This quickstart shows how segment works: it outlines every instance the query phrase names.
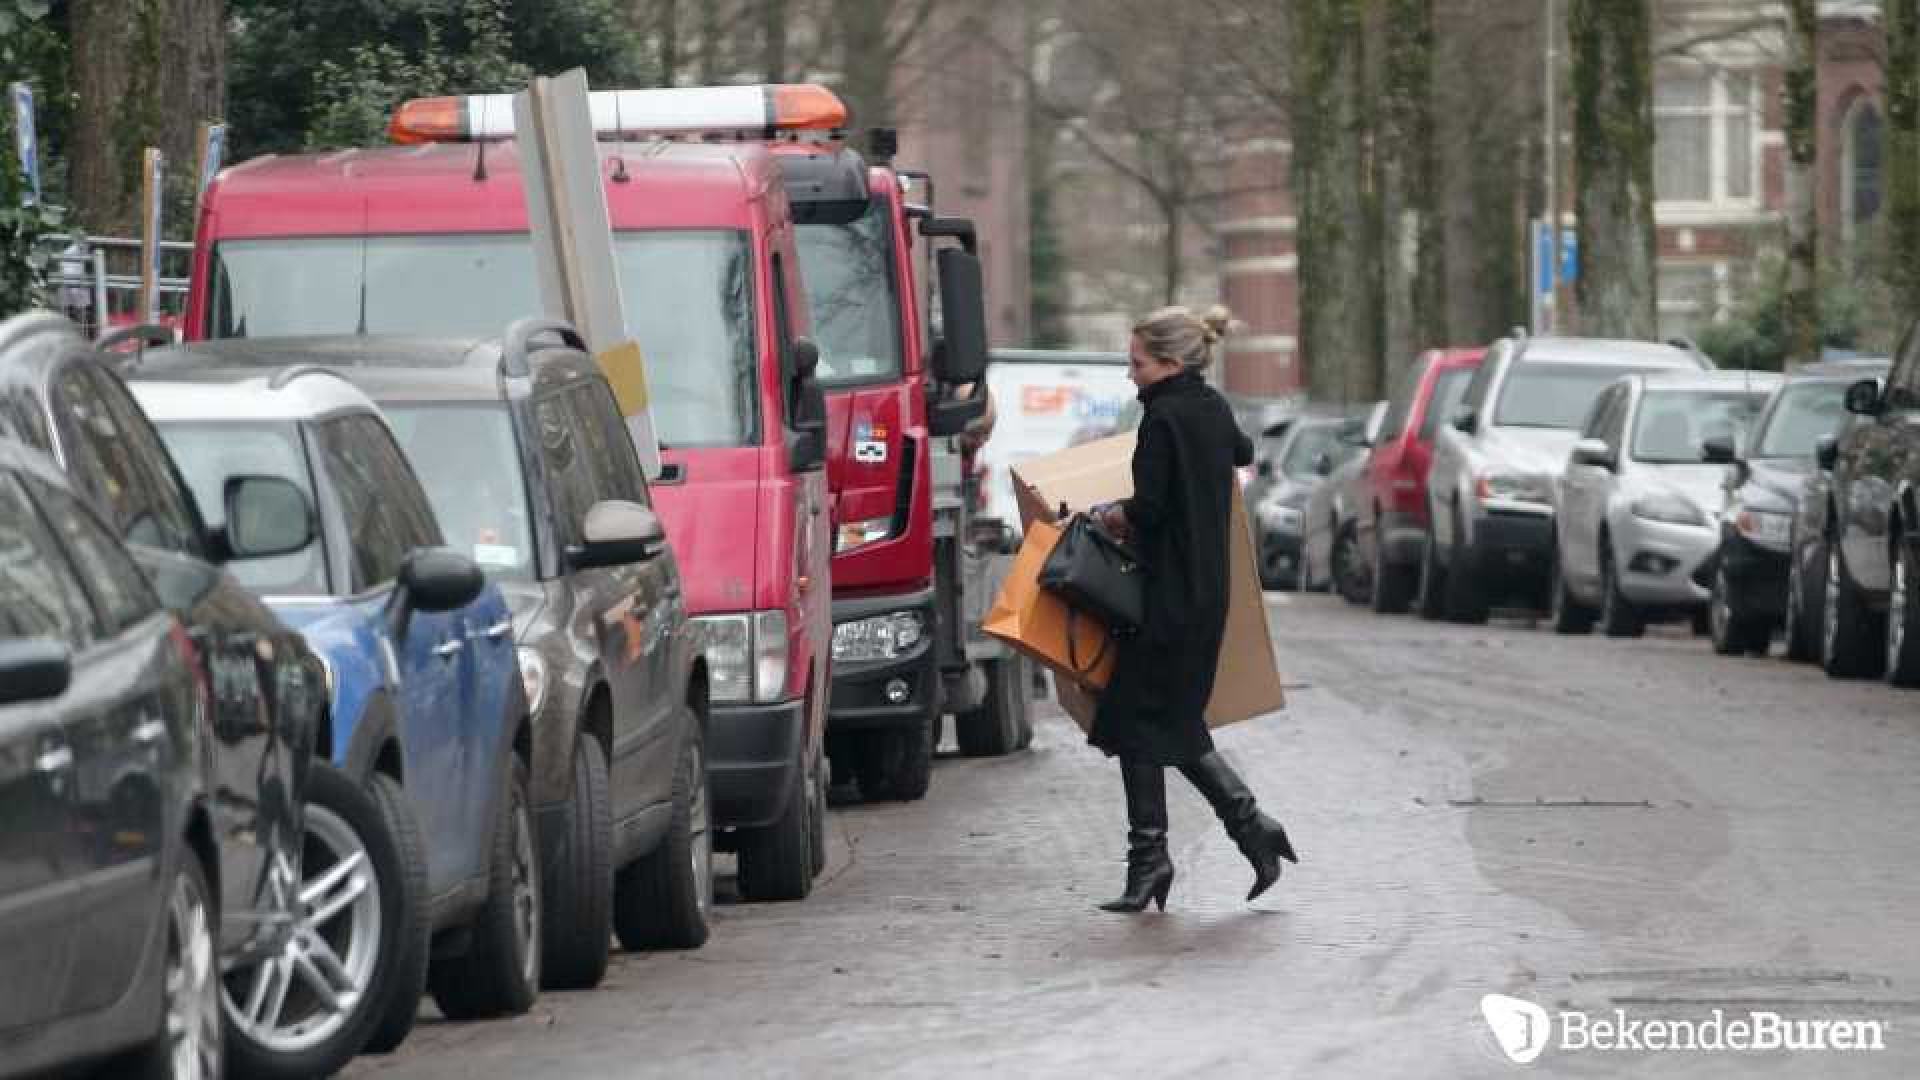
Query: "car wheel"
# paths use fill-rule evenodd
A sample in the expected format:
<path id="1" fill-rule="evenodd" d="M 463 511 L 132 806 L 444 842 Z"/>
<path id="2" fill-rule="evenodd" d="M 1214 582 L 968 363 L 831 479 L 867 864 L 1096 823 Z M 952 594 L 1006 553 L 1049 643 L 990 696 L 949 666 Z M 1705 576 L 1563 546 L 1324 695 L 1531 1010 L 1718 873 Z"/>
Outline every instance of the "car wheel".
<path id="1" fill-rule="evenodd" d="M 132 1060 L 130 1072 L 141 1080 L 220 1080 L 224 1070 L 224 1040 L 218 954 L 215 932 L 218 916 L 208 876 L 196 852 L 182 843 L 180 864 L 166 893 L 165 944 L 160 1031 Z"/>
<path id="2" fill-rule="evenodd" d="M 1436 537 L 1430 526 L 1426 533 L 1413 604 L 1414 610 L 1420 618 L 1430 621 L 1438 621 L 1444 617 L 1445 570 L 1439 563 Z"/>
<path id="3" fill-rule="evenodd" d="M 1913 602 L 1912 589 L 1920 575 L 1916 575 L 1914 555 L 1904 537 L 1894 534 L 1887 622 L 1885 676 L 1890 685 L 1903 688 L 1920 687 L 1920 605 Z"/>
<path id="4" fill-rule="evenodd" d="M 1376 525 L 1371 577 L 1373 581 L 1372 608 L 1378 614 L 1399 614 L 1408 611 L 1418 584 L 1416 568 L 1393 565 L 1387 558 L 1385 544 Z"/>
<path id="5" fill-rule="evenodd" d="M 869 800 L 915 801 L 923 797 L 930 788 L 936 714 L 929 711 L 907 726 L 877 730 L 866 734 L 857 745 L 856 771 L 863 797 Z"/>
<path id="6" fill-rule="evenodd" d="M 1023 724 L 1021 714 L 1029 707 L 1025 687 L 1028 675 L 1023 657 L 1011 653 L 999 659 L 984 663 L 988 692 L 980 707 L 955 716 L 957 742 L 961 754 L 970 757 L 987 757 L 1002 756 L 1017 749 Z"/>
<path id="7" fill-rule="evenodd" d="M 1838 543 L 1830 538 L 1827 544 L 1827 560 L 1822 607 L 1821 663 L 1828 675 L 1837 678 L 1858 678 L 1875 676 L 1885 657 L 1878 636 L 1885 633 L 1886 624 L 1871 611 L 1847 577 L 1843 556 Z"/>
<path id="8" fill-rule="evenodd" d="M 1723 656 L 1766 655 L 1770 644 L 1771 626 L 1768 619 L 1738 613 L 1735 609 L 1735 588 L 1722 564 L 1716 571 L 1711 585 L 1709 602 L 1706 614 L 1710 638 L 1715 652 Z"/>
<path id="9" fill-rule="evenodd" d="M 1819 654 L 1818 634 L 1820 621 L 1817 612 L 1821 609 L 1818 600 L 1819 587 L 1809 582 L 1802 567 L 1807 555 L 1797 550 L 1791 552 L 1785 621 L 1783 634 L 1788 660 L 1805 663 L 1815 661 Z"/>
<path id="10" fill-rule="evenodd" d="M 608 968 L 613 884 L 611 811 L 608 766 L 603 748 L 596 738 L 584 731 L 574 740 L 571 783 L 557 836 L 561 850 L 545 853 L 543 886 L 546 903 L 542 945 L 543 988 L 564 990 L 589 989 L 600 984 Z"/>
<path id="11" fill-rule="evenodd" d="M 424 858 L 419 836 L 398 785 L 378 773 L 363 787 L 329 765 L 316 763 L 309 774 L 299 881 L 291 906 L 292 930 L 281 951 L 229 972 L 223 980 L 229 1051 L 236 1075 L 290 1079 L 337 1073 L 380 1032 L 384 1050 L 394 1049 L 409 1033 L 425 979 L 428 936 L 425 907 Z"/>
<path id="12" fill-rule="evenodd" d="M 527 797 L 525 764 L 516 755 L 509 764 L 504 795 L 494 829 L 488 868 L 488 895 L 471 926 L 471 944 L 466 953 L 435 961 L 429 973 L 430 988 L 436 1003 L 449 1020 L 463 1020 L 524 1013 L 535 999 L 540 982 L 542 905 L 540 865 Z"/>
<path id="13" fill-rule="evenodd" d="M 823 754 L 815 752 L 807 776 L 807 782 L 810 799 L 808 815 L 809 835 L 809 866 L 812 874 L 815 878 L 825 870 L 828 854 L 828 843 L 826 833 L 828 806 L 825 762 Z"/>
<path id="14" fill-rule="evenodd" d="M 1581 602 L 1574 596 L 1565 580 L 1556 540 L 1556 545 L 1550 573 L 1550 622 L 1555 633 L 1565 635 L 1584 635 L 1590 633 L 1595 621 L 1595 613 L 1592 608 Z"/>
<path id="15" fill-rule="evenodd" d="M 810 820 L 821 798 L 808 791 L 807 770 L 804 766 L 795 778 L 779 818 L 768 826 L 739 830 L 737 879 L 741 898 L 753 902 L 802 900 L 810 893 L 814 876 L 815 857 L 812 850 L 815 831 Z M 812 770 L 815 787 L 821 787 L 818 768 Z"/>
<path id="16" fill-rule="evenodd" d="M 647 948 L 691 949 L 704 944 L 709 936 L 713 893 L 711 799 L 702 728 L 696 716 L 690 720 L 674 775 L 672 813 L 668 831 L 656 850 L 620 871 L 615 888 L 616 929 L 622 945 L 631 950 Z"/>
<path id="17" fill-rule="evenodd" d="M 1600 548 L 1599 557 L 1602 580 L 1602 605 L 1600 615 L 1600 625 L 1604 635 L 1613 638 L 1637 638 L 1644 635 L 1646 624 L 1623 593 L 1618 578 L 1618 572 L 1610 546 L 1603 537 Z"/>
<path id="18" fill-rule="evenodd" d="M 1362 561 L 1353 526 L 1349 524 L 1341 527 L 1335 535 L 1330 559 L 1336 591 L 1349 603 L 1360 606 L 1369 602 L 1369 589 L 1362 570 Z"/>
<path id="19" fill-rule="evenodd" d="M 1489 619 L 1490 609 L 1484 590 L 1471 571 L 1467 554 L 1460 546 L 1458 538 L 1465 536 L 1464 523 L 1460 520 L 1458 506 L 1453 509 L 1453 534 L 1456 538 L 1456 550 L 1446 578 L 1445 609 L 1449 621 L 1466 624 L 1483 624 Z"/>

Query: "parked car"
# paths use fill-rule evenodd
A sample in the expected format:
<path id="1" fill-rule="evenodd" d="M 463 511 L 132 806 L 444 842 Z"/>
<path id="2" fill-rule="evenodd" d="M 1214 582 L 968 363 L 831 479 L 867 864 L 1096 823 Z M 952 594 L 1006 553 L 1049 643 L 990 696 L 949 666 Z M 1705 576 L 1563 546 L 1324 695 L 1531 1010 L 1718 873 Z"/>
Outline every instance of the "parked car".
<path id="1" fill-rule="evenodd" d="M 690 634 L 680 574 L 625 424 L 604 374 L 570 328 L 539 320 L 521 320 L 493 342 L 350 339 L 229 340 L 195 347 L 196 360 L 227 366 L 304 363 L 339 372 L 380 405 L 422 483 L 447 541 L 485 569 L 513 609 L 518 662 L 532 715 L 529 795 L 545 859 L 542 977 L 548 988 L 590 988 L 604 977 L 612 933 L 628 947 L 695 947 L 706 941 L 712 897 L 713 800 L 709 797 L 708 668 L 696 634 Z"/>
<path id="2" fill-rule="evenodd" d="M 312 511 L 304 493 L 284 480 L 255 475 L 212 494 L 224 520 L 257 526 L 244 532 L 207 526 L 192 493 L 152 425 L 113 368 L 150 342 L 171 340 L 164 329 L 136 328 L 91 346 L 66 319 L 36 314 L 0 325 L 0 428 L 49 454 L 127 543 L 166 606 L 184 623 L 211 693 L 215 756 L 220 781 L 211 807 L 219 853 L 222 987 L 227 996 L 227 1055 L 236 1074 L 293 1077 L 333 1072 L 368 1045 L 385 1050 L 406 1028 L 379 1020 L 396 1006 L 391 954 L 380 928 L 399 926 L 397 901 L 384 923 L 359 906 L 306 905 L 300 899 L 301 879 L 322 880 L 333 867 L 324 838 L 359 822 L 373 850 L 392 854 L 379 794 L 350 783 L 325 764 L 328 708 L 325 666 L 304 640 L 239 581 L 312 542 Z M 358 868 L 343 885 L 373 899 L 400 897 L 407 884 L 397 860 L 386 858 Z M 346 939 L 364 945 L 370 964 L 335 948 Z M 420 990 L 417 984 L 403 1007 L 409 1021 Z"/>
<path id="3" fill-rule="evenodd" d="M 1843 401 L 1852 416 L 1834 445 L 1829 492 L 1821 654 L 1823 666 L 1832 677 L 1883 675 L 1895 686 L 1920 686 L 1920 606 L 1912 597 L 1913 583 L 1920 579 L 1920 548 L 1915 548 L 1916 522 L 1920 522 L 1920 496 L 1914 485 L 1920 474 L 1920 330 L 1910 327 L 1884 380 L 1866 377 L 1847 387 Z"/>
<path id="4" fill-rule="evenodd" d="M 1725 466 L 1707 462 L 1704 447 L 1739 439 L 1749 430 L 1781 376 L 1740 372 L 1699 372 L 1628 376 L 1607 387 L 1594 403 L 1559 484 L 1551 590 L 1552 625 L 1559 633 L 1585 633 L 1597 622 L 1610 637 L 1640 636 L 1649 622 L 1696 615 L 1705 610 L 1709 594 L 1699 577 L 1719 547 Z"/>
<path id="5" fill-rule="evenodd" d="M 1365 455 L 1384 418 L 1387 404 L 1381 401 L 1365 408 L 1363 415 L 1346 418 L 1334 443 L 1315 463 L 1315 468 L 1327 479 L 1312 492 L 1304 512 L 1302 570 L 1306 589 L 1330 587 L 1354 604 L 1366 603 L 1372 587 L 1358 539 L 1359 508 L 1364 499 Z"/>
<path id="6" fill-rule="evenodd" d="M 1370 568 L 1372 606 L 1377 613 L 1396 613 L 1408 610 L 1418 589 L 1420 564 L 1429 523 L 1426 485 L 1434 440 L 1441 426 L 1463 400 L 1468 384 L 1484 358 L 1485 349 L 1430 350 L 1415 361 L 1391 399 L 1379 433 L 1367 457 L 1365 477 L 1366 492 L 1360 506 L 1359 541 Z"/>
<path id="7" fill-rule="evenodd" d="M 337 945 L 346 971 L 388 971 L 400 986 L 371 989 L 390 1003 L 375 1029 L 376 1046 L 401 1037 L 412 1020 L 432 934 L 427 982 L 442 1013 L 453 1019 L 526 1011 L 539 985 L 543 885 L 528 795 L 528 712 L 512 638 L 514 621 L 503 597 L 469 556 L 446 549 L 430 503 L 387 424 L 369 399 L 336 373 L 297 364 L 275 371 L 225 366 L 191 347 L 146 358 L 130 383 L 181 467 L 205 514 L 238 475 L 263 473 L 291 482 L 318 506 L 317 540 L 295 553 L 249 567 L 241 578 L 327 660 L 331 693 L 326 743 L 331 764 L 386 803 L 385 823 L 342 821 L 340 830 L 310 832 L 304 892 L 356 910 Z M 387 861 L 397 888 L 374 901 L 349 868 Z M 381 927 L 378 941 L 361 931 Z"/>
<path id="8" fill-rule="evenodd" d="M 1328 479 L 1320 467 L 1325 456 L 1339 456 L 1348 449 L 1338 440 L 1346 424 L 1339 416 L 1303 416 L 1287 425 L 1275 425 L 1283 434 L 1264 437 L 1257 446 L 1257 477 L 1246 491 L 1256 533 L 1259 568 L 1263 586 L 1268 589 L 1299 588 L 1303 581 L 1301 566 L 1306 508 L 1314 491 Z"/>
<path id="9" fill-rule="evenodd" d="M 1664 371 L 1704 371 L 1713 365 L 1704 355 L 1685 347 L 1632 341 L 1520 336 L 1497 341 L 1476 371 L 1460 405 L 1436 435 L 1427 493 L 1429 528 L 1415 604 L 1425 616 L 1483 623 L 1497 599 L 1544 607 L 1555 546 L 1554 503 L 1556 486 L 1590 405 L 1606 387 L 1623 375 Z"/>
<path id="10" fill-rule="evenodd" d="M 1774 391 L 1748 437 L 1736 445 L 1732 439 L 1713 439 L 1706 447 L 1708 460 L 1726 466 L 1724 481 L 1726 507 L 1720 521 L 1721 537 L 1710 580 L 1710 622 L 1713 645 L 1721 655 L 1766 654 L 1774 634 L 1793 611 L 1787 648 L 1805 659 L 1811 639 L 1805 631 L 1803 590 L 1790 590 L 1794 522 L 1810 480 L 1817 476 L 1816 451 L 1821 438 L 1836 435 L 1846 417 L 1843 399 L 1846 387 L 1862 377 L 1882 377 L 1888 367 L 1883 361 L 1810 365 L 1797 371 Z"/>
<path id="11" fill-rule="evenodd" d="M 12 440 L 0 439 L 0 947 L 9 977 L 0 980 L 0 1030 L 7 1032 L 0 1076 L 35 1073 L 125 1051 L 132 1055 L 114 1074 L 217 1080 L 223 1073 L 223 1039 L 218 969 L 222 845 L 214 837 L 221 775 L 211 766 L 205 690 L 194 647 L 121 542 L 43 456 Z M 261 793 L 257 784 L 233 795 Z"/>

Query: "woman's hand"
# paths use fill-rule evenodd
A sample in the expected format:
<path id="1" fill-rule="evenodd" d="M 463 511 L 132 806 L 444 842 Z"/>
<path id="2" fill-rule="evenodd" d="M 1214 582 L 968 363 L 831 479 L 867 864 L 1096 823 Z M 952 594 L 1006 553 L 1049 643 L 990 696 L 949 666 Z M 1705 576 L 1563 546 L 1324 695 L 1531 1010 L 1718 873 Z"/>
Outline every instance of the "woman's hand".
<path id="1" fill-rule="evenodd" d="M 1123 506 L 1117 502 L 1096 509 L 1097 520 L 1116 538 L 1125 539 L 1131 534 L 1131 525 L 1126 516 Z"/>

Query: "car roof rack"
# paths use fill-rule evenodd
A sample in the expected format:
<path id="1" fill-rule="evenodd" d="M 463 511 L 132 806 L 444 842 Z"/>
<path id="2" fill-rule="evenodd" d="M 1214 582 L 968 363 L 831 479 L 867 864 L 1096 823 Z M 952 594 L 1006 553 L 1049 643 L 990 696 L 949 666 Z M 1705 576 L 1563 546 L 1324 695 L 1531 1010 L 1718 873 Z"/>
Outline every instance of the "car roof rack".
<path id="1" fill-rule="evenodd" d="M 269 381 L 268 388 L 276 391 L 284 389 L 294 381 L 300 378 L 312 375 L 322 375 L 332 377 L 352 385 L 352 380 L 334 369 L 314 363 L 295 363 L 278 370 Z"/>
<path id="2" fill-rule="evenodd" d="M 107 356 L 110 366 L 123 374 L 139 366 L 148 347 L 169 347 L 178 343 L 173 329 L 160 324 L 142 323 L 124 327 L 101 334 L 93 342 L 94 350 Z M 131 355 L 116 352 L 118 347 L 129 342 L 138 342 L 140 347 Z"/>
<path id="3" fill-rule="evenodd" d="M 580 333 L 568 321 L 532 316 L 518 319 L 509 326 L 503 343 L 500 367 L 502 373 L 510 377 L 531 377 L 530 355 L 534 341 L 549 336 L 558 338 L 561 344 L 585 353 L 592 354 Z"/>

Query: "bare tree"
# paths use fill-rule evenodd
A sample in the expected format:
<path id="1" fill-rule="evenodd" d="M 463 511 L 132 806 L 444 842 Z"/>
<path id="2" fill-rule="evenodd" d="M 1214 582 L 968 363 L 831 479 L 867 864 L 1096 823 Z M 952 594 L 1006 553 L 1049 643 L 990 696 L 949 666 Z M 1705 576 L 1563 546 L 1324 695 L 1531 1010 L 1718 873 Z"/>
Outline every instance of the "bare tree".
<path id="1" fill-rule="evenodd" d="M 1909 313 L 1920 311 L 1920 0 L 1884 0 L 1887 23 L 1886 93 L 1887 105 L 1886 156 L 1887 213 L 1889 281 L 1900 309 Z"/>
<path id="2" fill-rule="evenodd" d="M 1387 375 L 1390 384 L 1420 349 L 1446 341 L 1442 240 L 1437 161 L 1433 138 L 1433 63 L 1435 36 L 1433 0 L 1383 0 L 1379 5 L 1383 49 L 1375 160 L 1378 179 L 1381 230 L 1380 249 L 1381 322 Z"/>
<path id="3" fill-rule="evenodd" d="M 1368 243 L 1363 120 L 1361 112 L 1363 62 L 1361 0 L 1301 0 L 1293 6 L 1293 188 L 1298 211 L 1298 277 L 1300 289 L 1300 350 L 1310 390 L 1316 397 L 1368 402 L 1382 396 L 1382 374 L 1375 331 L 1376 292 Z"/>
<path id="4" fill-rule="evenodd" d="M 1653 338 L 1657 332 L 1654 196 L 1652 176 L 1653 143 L 1650 0 L 1572 0 L 1569 18 L 1574 103 L 1575 187 L 1582 269 L 1576 288 L 1583 332 L 1599 336 Z"/>
<path id="5" fill-rule="evenodd" d="M 1818 16 L 1816 0 L 1787 0 L 1787 52 L 1783 96 L 1788 163 L 1786 171 L 1787 281 L 1781 302 L 1789 362 L 1812 362 L 1819 355 L 1818 232 L 1815 201 L 1817 158 L 1818 75 Z"/>

